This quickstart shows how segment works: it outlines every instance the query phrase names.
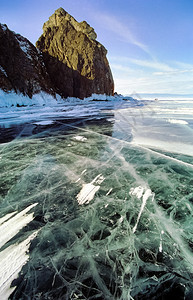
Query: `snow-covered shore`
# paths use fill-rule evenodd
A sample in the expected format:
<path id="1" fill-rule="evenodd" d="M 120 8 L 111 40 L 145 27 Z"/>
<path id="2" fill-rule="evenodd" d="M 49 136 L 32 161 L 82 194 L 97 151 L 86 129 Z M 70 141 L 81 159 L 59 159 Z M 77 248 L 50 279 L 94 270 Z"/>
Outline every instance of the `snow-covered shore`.
<path id="1" fill-rule="evenodd" d="M 134 99 L 131 97 L 125 97 L 121 95 L 111 96 L 94 94 L 90 97 L 84 99 L 74 98 L 70 97 L 66 99 L 62 99 L 62 98 L 58 96 L 55 98 L 47 94 L 43 93 L 35 95 L 31 99 L 25 96 L 12 93 L 5 93 L 1 91 L 0 94 L 0 126 L 7 127 L 11 126 L 11 124 L 19 124 L 27 122 L 37 122 L 40 126 L 42 121 L 45 126 L 46 123 L 51 124 L 53 120 L 65 118 L 76 118 L 94 116 L 98 115 L 102 111 L 114 109 L 120 109 L 122 108 L 143 105 L 143 103 Z"/>

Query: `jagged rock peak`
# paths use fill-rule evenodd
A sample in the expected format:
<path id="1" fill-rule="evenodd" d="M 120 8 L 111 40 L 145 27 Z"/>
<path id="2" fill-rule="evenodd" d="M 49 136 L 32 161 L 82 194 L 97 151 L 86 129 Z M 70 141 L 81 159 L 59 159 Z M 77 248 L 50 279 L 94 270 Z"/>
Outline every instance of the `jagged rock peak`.
<path id="1" fill-rule="evenodd" d="M 74 28 L 77 31 L 79 31 L 85 34 L 92 40 L 96 40 L 97 36 L 97 35 L 94 30 L 86 21 L 78 22 L 69 14 L 62 8 L 60 8 L 55 11 L 55 12 L 49 19 L 48 21 L 44 23 L 43 28 L 44 32 L 47 28 L 51 28 L 55 26 L 61 26 L 64 20 L 68 21 Z"/>
<path id="2" fill-rule="evenodd" d="M 93 93 L 102 94 L 113 95 L 114 91 L 114 84 L 112 75 L 106 55 L 107 51 L 103 45 L 96 41 L 97 36 L 93 28 L 85 21 L 79 23 L 69 14 L 62 8 L 59 8 L 49 19 L 43 26 L 43 34 L 36 43 L 36 47 L 40 50 L 43 56 L 46 67 L 56 93 L 65 98 L 69 96 L 83 98 L 91 96 Z"/>

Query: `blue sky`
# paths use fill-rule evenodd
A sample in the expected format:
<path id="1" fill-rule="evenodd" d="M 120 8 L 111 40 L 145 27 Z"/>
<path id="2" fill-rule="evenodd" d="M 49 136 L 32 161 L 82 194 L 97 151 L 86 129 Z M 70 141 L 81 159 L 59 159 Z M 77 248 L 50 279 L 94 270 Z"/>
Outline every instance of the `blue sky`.
<path id="1" fill-rule="evenodd" d="M 36 41 L 42 33 L 42 25 L 57 8 L 62 7 L 74 17 L 78 21 L 86 20 L 95 30 L 97 34 L 97 40 L 103 44 L 108 50 L 108 57 L 115 83 L 115 90 L 120 93 L 124 94 L 141 93 L 166 93 L 193 94 L 193 0 L 129 0 L 125 1 L 119 0 L 30 0 L 0 0 L 0 22 L 7 24 L 10 29 L 26 37 L 35 44 Z"/>

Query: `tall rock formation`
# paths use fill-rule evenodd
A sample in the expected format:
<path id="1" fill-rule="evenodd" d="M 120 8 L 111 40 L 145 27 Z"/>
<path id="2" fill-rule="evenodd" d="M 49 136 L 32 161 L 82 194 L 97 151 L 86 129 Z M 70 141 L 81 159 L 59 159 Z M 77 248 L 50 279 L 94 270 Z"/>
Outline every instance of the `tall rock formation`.
<path id="1" fill-rule="evenodd" d="M 57 93 L 64 98 L 71 96 L 82 98 L 90 96 L 94 93 L 112 95 L 114 91 L 114 84 L 110 68 L 106 57 L 107 51 L 100 43 L 95 40 L 97 36 L 93 28 L 88 25 L 85 21 L 79 23 L 63 9 L 61 8 L 55 12 L 43 26 L 43 34 L 37 42 L 37 48 L 28 40 L 20 35 L 8 29 L 6 25 L 0 24 L 0 88 L 6 92 L 12 91 L 26 95 L 31 98 L 34 94 L 44 91 L 53 95 Z"/>
<path id="2" fill-rule="evenodd" d="M 43 26 L 43 33 L 35 45 L 42 53 L 46 68 L 52 82 L 55 92 L 59 93 L 62 97 L 72 96 L 82 98 L 90 96 L 92 93 L 113 95 L 114 91 L 114 84 L 110 68 L 106 57 L 107 51 L 100 43 L 95 40 L 97 36 L 93 28 L 85 21 L 79 23 L 62 8 L 59 8 L 49 19 Z"/>
<path id="3" fill-rule="evenodd" d="M 50 94 L 54 94 L 49 77 L 44 64 L 43 59 L 33 44 L 28 40 L 20 35 L 13 32 L 5 25 L 0 24 L 0 88 L 6 92 L 13 91 L 27 95 L 31 98 L 35 94 L 41 91 L 44 91 Z"/>

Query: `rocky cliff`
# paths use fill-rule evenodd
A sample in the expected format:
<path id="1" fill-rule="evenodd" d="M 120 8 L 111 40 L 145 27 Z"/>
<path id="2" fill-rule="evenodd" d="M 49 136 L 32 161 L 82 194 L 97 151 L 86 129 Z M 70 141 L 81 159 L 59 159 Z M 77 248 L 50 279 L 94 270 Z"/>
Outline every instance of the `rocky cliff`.
<path id="1" fill-rule="evenodd" d="M 13 32 L 9 30 L 7 26 L 0 24 L 0 88 L 7 92 L 12 91 L 18 92 L 29 96 L 30 98 L 35 94 L 41 91 L 53 94 L 53 90 L 51 87 L 51 83 L 44 64 L 43 59 L 39 53 L 34 45 L 28 40 L 20 35 Z"/>
<path id="2" fill-rule="evenodd" d="M 6 92 L 13 91 L 27 95 L 31 98 L 35 94 L 44 91 L 53 95 L 57 93 L 64 98 L 70 96 L 82 98 L 90 96 L 94 93 L 112 95 L 114 91 L 114 84 L 110 68 L 106 57 L 107 51 L 100 43 L 95 40 L 97 36 L 93 28 L 88 25 L 85 21 L 79 23 L 63 9 L 61 8 L 55 12 L 43 26 L 43 34 L 36 43 L 37 48 L 28 40 L 20 35 L 13 32 L 5 25 L 0 25 L 0 88 Z"/>
<path id="3" fill-rule="evenodd" d="M 51 79 L 55 92 L 59 93 L 62 97 L 72 96 L 82 98 L 90 96 L 92 93 L 112 95 L 114 91 L 114 84 L 110 68 L 106 57 L 107 51 L 100 43 L 95 40 L 97 36 L 93 28 L 85 21 L 79 23 L 63 9 L 61 8 L 55 11 L 55 12 L 43 26 L 43 33 L 36 44 L 37 48 L 42 52 L 47 71 Z"/>

